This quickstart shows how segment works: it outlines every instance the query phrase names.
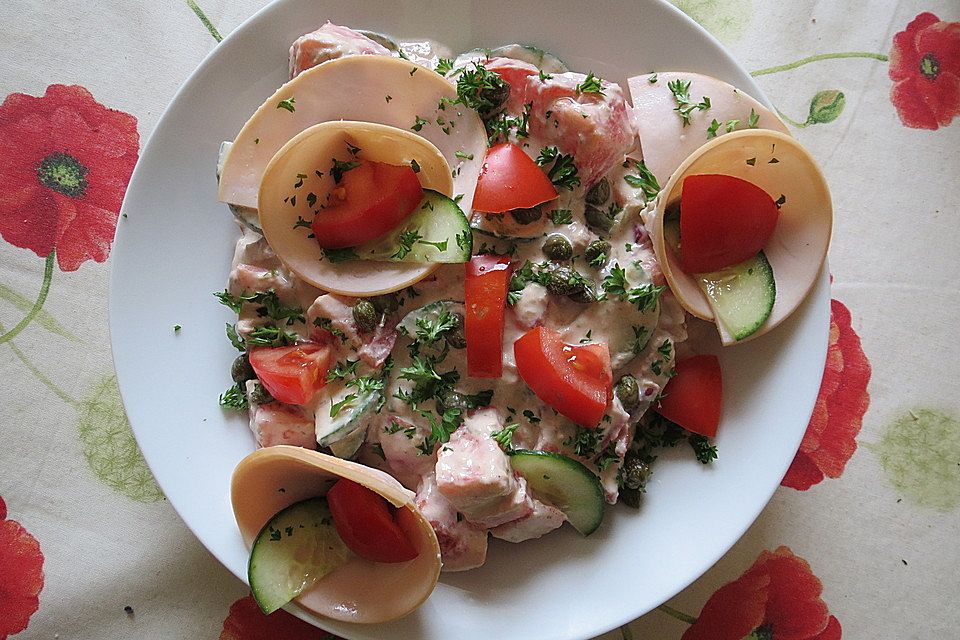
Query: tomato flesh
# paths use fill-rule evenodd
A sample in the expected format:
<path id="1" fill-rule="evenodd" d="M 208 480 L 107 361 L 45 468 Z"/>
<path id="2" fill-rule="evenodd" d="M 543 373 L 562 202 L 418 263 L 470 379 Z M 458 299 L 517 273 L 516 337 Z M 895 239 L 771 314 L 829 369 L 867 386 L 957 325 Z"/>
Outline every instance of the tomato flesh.
<path id="1" fill-rule="evenodd" d="M 473 256 L 466 265 L 465 288 L 465 309 L 464 328 L 466 343 L 468 376 L 482 378 L 499 378 L 502 374 L 502 349 L 505 307 L 510 275 L 510 257 L 490 255 Z"/>
<path id="2" fill-rule="evenodd" d="M 418 555 L 418 551 L 397 522 L 388 502 L 375 492 L 351 480 L 340 479 L 331 487 L 326 496 L 337 532 L 348 548 L 360 557 L 374 562 L 397 563 L 415 559 Z"/>
<path id="3" fill-rule="evenodd" d="M 545 403 L 576 423 L 585 427 L 597 427 L 612 396 L 612 373 L 608 347 L 604 342 L 585 345 L 568 345 L 563 342 L 558 332 L 539 326 L 526 333 L 514 343 L 514 352 L 518 373 L 531 390 Z"/>
<path id="4" fill-rule="evenodd" d="M 370 161 L 359 161 L 360 165 L 343 173 L 340 183 L 333 189 L 326 207 L 319 210 L 311 226 L 316 239 L 322 248 L 331 249 L 356 246 L 383 236 L 411 215 L 423 198 L 423 190 L 414 170 L 408 166 L 398 166 Z"/>
<path id="5" fill-rule="evenodd" d="M 481 169 L 474 198 L 473 210 L 490 213 L 502 213 L 513 209 L 534 207 L 557 197 L 557 192 L 551 181 L 539 166 L 517 145 L 510 143 L 503 143 L 492 146 L 488 151 Z"/>
<path id="6" fill-rule="evenodd" d="M 745 180 L 731 176 L 714 174 L 690 175 L 683 181 L 680 205 L 681 264 L 687 273 L 709 273 L 742 262 L 756 255 L 768 242 L 777 224 L 779 211 L 773 199 L 761 188 Z"/>
<path id="7" fill-rule="evenodd" d="M 722 376 L 718 357 L 710 355 L 698 355 L 677 362 L 675 366 L 676 374 L 665 386 L 662 396 L 654 408 L 657 413 L 681 426 L 689 431 L 709 437 L 715 437 L 720 420 L 722 407 Z"/>
<path id="8" fill-rule="evenodd" d="M 248 354 L 250 363 L 261 383 L 276 400 L 287 404 L 306 405 L 325 384 L 330 360 L 331 350 L 329 346 L 308 342 L 303 342 L 294 345 L 281 347 L 256 347 L 249 350 Z"/>

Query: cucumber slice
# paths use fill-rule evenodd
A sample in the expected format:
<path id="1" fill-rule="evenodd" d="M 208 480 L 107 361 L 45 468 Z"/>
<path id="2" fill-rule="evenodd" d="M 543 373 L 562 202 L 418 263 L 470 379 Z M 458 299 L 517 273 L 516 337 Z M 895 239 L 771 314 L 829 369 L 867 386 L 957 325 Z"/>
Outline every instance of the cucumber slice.
<path id="1" fill-rule="evenodd" d="M 515 59 L 532 64 L 545 73 L 563 73 L 569 71 L 567 65 L 555 55 L 543 49 L 532 45 L 520 44 L 511 44 L 498 47 L 491 50 L 491 55 Z"/>
<path id="2" fill-rule="evenodd" d="M 330 396 L 329 400 L 321 403 L 316 409 L 315 418 L 315 428 L 317 443 L 322 446 L 329 446 L 346 437 L 358 427 L 361 420 L 366 417 L 376 404 L 381 392 L 377 390 L 371 390 L 360 394 L 356 388 L 344 386 Z M 336 415 L 331 417 L 331 411 Z"/>
<path id="3" fill-rule="evenodd" d="M 338 440 L 330 444 L 331 453 L 337 457 L 343 459 L 353 459 L 356 455 L 365 440 L 367 430 L 365 426 L 361 425 L 360 427 Z"/>
<path id="4" fill-rule="evenodd" d="M 409 217 L 385 237 L 355 248 L 358 258 L 368 260 L 422 263 L 461 263 L 469 261 L 472 250 L 472 235 L 467 218 L 455 201 L 435 191 L 425 189 L 423 200 Z"/>
<path id="5" fill-rule="evenodd" d="M 557 453 L 533 450 L 515 450 L 509 455 L 513 468 L 523 476 L 534 493 L 562 511 L 575 529 L 585 536 L 595 531 L 601 524 L 604 511 L 604 493 L 598 477 L 579 461 Z"/>
<path id="6" fill-rule="evenodd" d="M 491 49 L 473 49 L 458 55 L 454 62 L 455 67 L 465 67 L 474 62 L 482 63 L 489 58 L 502 57 L 514 59 L 534 65 L 540 70 L 546 73 L 563 73 L 569 71 L 567 65 L 555 55 L 532 45 L 516 44 L 510 44 Z"/>
<path id="7" fill-rule="evenodd" d="M 772 269 L 762 250 L 754 258 L 713 273 L 697 274 L 698 283 L 706 295 L 711 308 L 718 319 L 736 340 L 742 340 L 757 331 L 770 315 L 776 298 L 776 286 Z"/>
<path id="8" fill-rule="evenodd" d="M 269 614 L 291 601 L 320 579 L 346 562 L 351 554 L 336 531 L 326 499 L 319 497 L 295 503 L 276 514 L 260 531 L 253 545 L 248 566 L 248 578 L 254 598 L 264 613 Z"/>
<path id="9" fill-rule="evenodd" d="M 422 323 L 426 321 L 437 321 L 444 312 L 452 314 L 458 314 L 463 318 L 465 311 L 463 301 L 445 300 L 438 300 L 411 311 L 398 323 L 397 328 L 403 333 L 408 336 L 413 337 L 417 336 L 418 326 L 418 322 Z"/>
<path id="10" fill-rule="evenodd" d="M 388 36 L 378 32 L 367 30 L 357 30 L 357 32 L 384 47 L 390 51 L 395 53 L 399 51 L 399 47 L 398 43 Z"/>

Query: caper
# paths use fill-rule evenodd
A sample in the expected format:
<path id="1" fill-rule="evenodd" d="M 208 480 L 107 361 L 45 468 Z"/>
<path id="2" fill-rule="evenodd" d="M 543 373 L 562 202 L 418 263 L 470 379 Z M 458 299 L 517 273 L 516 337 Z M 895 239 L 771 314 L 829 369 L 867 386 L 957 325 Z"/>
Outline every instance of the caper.
<path id="1" fill-rule="evenodd" d="M 399 308 L 399 302 L 396 294 L 392 293 L 384 294 L 372 296 L 366 299 L 372 304 L 378 313 L 383 314 L 389 314 L 395 311 Z"/>
<path id="2" fill-rule="evenodd" d="M 482 119 L 487 120 L 498 114 L 504 107 L 510 95 L 511 87 L 507 82 L 495 74 L 490 74 L 490 81 L 479 91 L 477 104 L 478 108 L 478 112 Z"/>
<path id="3" fill-rule="evenodd" d="M 353 308 L 353 318 L 360 332 L 365 333 L 369 332 L 376 328 L 379 318 L 375 307 L 369 300 L 361 299 L 356 302 Z"/>
<path id="4" fill-rule="evenodd" d="M 442 413 L 449 409 L 458 408 L 465 411 L 468 407 L 468 403 L 466 399 L 461 393 L 449 389 L 444 391 L 436 398 L 437 410 Z"/>
<path id="5" fill-rule="evenodd" d="M 268 390 L 260 383 L 256 383 L 254 388 L 250 395 L 250 401 L 254 404 L 266 404 L 274 401 L 274 399 Z"/>
<path id="6" fill-rule="evenodd" d="M 609 232 L 613 226 L 614 220 L 607 212 L 591 204 L 587 204 L 585 208 L 585 218 L 588 225 L 596 234 L 605 234 Z"/>
<path id="7" fill-rule="evenodd" d="M 608 179 L 605 177 L 589 189 L 585 197 L 587 203 L 594 205 L 602 205 L 610 198 L 611 192 L 611 187 Z"/>
<path id="8" fill-rule="evenodd" d="M 617 397 L 625 411 L 631 413 L 637 409 L 640 405 L 639 387 L 635 377 L 629 374 L 621 377 L 616 386 L 615 391 Z"/>
<path id="9" fill-rule="evenodd" d="M 544 285 L 550 293 L 560 296 L 568 296 L 585 290 L 585 278 L 575 270 L 571 268 L 563 266 L 555 266 L 552 268 L 542 270 Z"/>
<path id="10" fill-rule="evenodd" d="M 538 220 L 542 217 L 542 209 L 538 206 L 530 208 L 524 208 L 514 209 L 509 211 L 510 214 L 518 224 L 529 224 Z"/>
<path id="11" fill-rule="evenodd" d="M 624 488 L 635 490 L 643 491 L 647 481 L 651 473 L 651 468 L 649 464 L 641 459 L 639 456 L 628 453 L 625 457 L 622 469 L 622 484 Z"/>
<path id="12" fill-rule="evenodd" d="M 243 387 L 247 380 L 255 379 L 256 375 L 249 361 L 247 353 L 242 353 L 233 361 L 231 368 L 231 375 L 234 382 Z"/>
<path id="13" fill-rule="evenodd" d="M 605 263 L 610 251 L 611 247 L 610 243 L 606 241 L 597 239 L 591 242 L 586 248 L 584 252 L 584 257 L 589 265 L 595 267 L 600 267 Z"/>
<path id="14" fill-rule="evenodd" d="M 619 493 L 619 501 L 632 508 L 637 509 L 640 507 L 642 491 L 625 488 L 622 488 Z"/>
<path id="15" fill-rule="evenodd" d="M 549 234 L 543 244 L 542 249 L 547 258 L 556 262 L 561 262 L 569 260 L 572 256 L 573 250 L 571 243 L 565 236 L 559 233 Z"/>
<path id="16" fill-rule="evenodd" d="M 587 304 L 592 303 L 597 301 L 596 291 L 591 287 L 585 284 L 583 288 L 567 296 L 571 300 L 578 303 Z"/>
<path id="17" fill-rule="evenodd" d="M 452 328 L 448 329 L 445 335 L 446 342 L 451 348 L 458 349 L 466 348 L 466 342 L 464 330 L 464 322 L 462 314 L 454 314 L 455 324 Z"/>

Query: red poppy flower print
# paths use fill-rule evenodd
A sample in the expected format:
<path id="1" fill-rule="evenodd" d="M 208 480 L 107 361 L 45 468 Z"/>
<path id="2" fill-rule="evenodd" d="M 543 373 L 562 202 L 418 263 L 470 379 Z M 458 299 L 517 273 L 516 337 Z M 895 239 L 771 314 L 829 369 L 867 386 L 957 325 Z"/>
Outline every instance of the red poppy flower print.
<path id="1" fill-rule="evenodd" d="M 869 405 L 867 386 L 871 376 L 871 367 L 861 347 L 860 339 L 851 326 L 851 313 L 841 302 L 832 299 L 830 336 L 825 368 L 819 393 L 810 422 L 799 449 L 781 484 L 799 490 L 807 490 L 827 477 L 838 478 L 857 447 L 855 438 L 860 432 L 863 417 Z"/>
<path id="2" fill-rule="evenodd" d="M 5 640 L 10 635 L 16 634 L 27 628 L 30 617 L 39 609 L 39 593 L 43 587 L 44 579 L 42 569 L 44 559 L 37 540 L 16 521 L 6 519 L 7 509 L 4 500 L 0 496 L 0 640 Z"/>
<path id="3" fill-rule="evenodd" d="M 741 577 L 717 590 L 708 600 L 695 623 L 683 633 L 682 640 L 798 640 L 841 640 L 842 634 L 840 622 L 829 613 L 827 606 L 820 597 L 823 587 L 805 560 L 794 555 L 789 548 L 782 546 L 773 552 L 763 552 L 752 566 Z"/>
<path id="4" fill-rule="evenodd" d="M 129 114 L 105 108 L 82 86 L 50 85 L 42 98 L 14 92 L 0 106 L 0 234 L 7 242 L 45 257 L 54 251 L 61 271 L 76 271 L 85 260 L 105 261 L 108 256 L 123 196 L 138 155 L 139 143 L 136 118 Z"/>
<path id="5" fill-rule="evenodd" d="M 335 636 L 323 631 L 299 619 L 283 610 L 279 610 L 268 616 L 262 613 L 251 594 L 234 602 L 225 621 L 219 640 L 275 640 L 279 638 L 286 640 L 342 640 Z"/>
<path id="6" fill-rule="evenodd" d="M 894 84 L 891 90 L 891 99 L 904 125 L 909 127 L 934 130 L 947 125 L 960 113 L 960 22 L 943 22 L 933 13 L 925 12 L 916 16 L 905 29 L 894 36 L 892 49 L 889 58 L 889 75 Z"/>

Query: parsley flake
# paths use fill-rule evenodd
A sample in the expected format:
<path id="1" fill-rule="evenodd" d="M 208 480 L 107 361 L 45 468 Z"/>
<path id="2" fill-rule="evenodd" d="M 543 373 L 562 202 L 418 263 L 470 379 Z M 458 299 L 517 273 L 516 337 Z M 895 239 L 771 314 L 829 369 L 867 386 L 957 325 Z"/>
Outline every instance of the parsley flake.
<path id="1" fill-rule="evenodd" d="M 590 93 L 604 95 L 604 94 L 600 78 L 594 76 L 593 72 L 589 72 L 583 82 L 577 85 L 574 89 L 579 93 Z"/>
<path id="2" fill-rule="evenodd" d="M 295 112 L 295 97 L 290 96 L 290 98 L 279 101 L 276 108 L 279 109 L 284 109 L 290 112 Z"/>

